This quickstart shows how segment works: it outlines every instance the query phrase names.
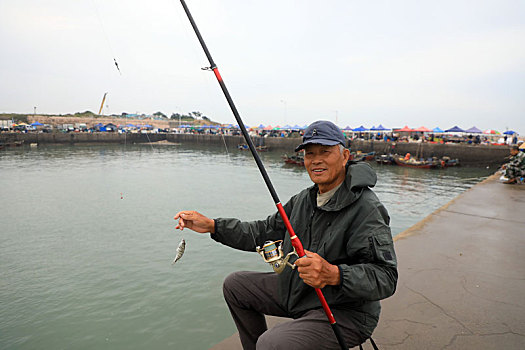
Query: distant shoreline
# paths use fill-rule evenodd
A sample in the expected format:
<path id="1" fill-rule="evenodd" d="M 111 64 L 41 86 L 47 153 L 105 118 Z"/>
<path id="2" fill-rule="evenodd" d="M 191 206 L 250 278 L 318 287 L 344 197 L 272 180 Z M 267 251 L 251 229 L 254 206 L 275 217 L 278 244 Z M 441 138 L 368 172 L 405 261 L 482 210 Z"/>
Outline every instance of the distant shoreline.
<path id="1" fill-rule="evenodd" d="M 236 149 L 239 144 L 245 143 L 243 136 L 203 134 L 153 133 L 121 133 L 95 132 L 91 133 L 83 132 L 59 133 L 23 133 L 1 132 L 0 137 L 0 143 L 7 144 L 21 143 L 25 145 L 35 144 L 39 145 L 52 144 L 123 144 L 146 143 L 162 141 L 184 144 L 195 144 L 222 147 L 226 144 L 229 149 Z M 353 140 L 351 146 L 352 151 L 360 151 L 366 153 L 375 151 L 377 155 L 395 153 L 402 155 L 409 153 L 425 158 L 434 156 L 440 158 L 444 156 L 459 160 L 462 165 L 479 167 L 498 166 L 506 162 L 509 152 L 509 146 L 456 144 L 440 144 L 409 142 L 391 142 L 363 140 Z M 262 137 L 253 137 L 252 139 L 255 145 L 267 146 L 270 151 L 293 154 L 295 146 L 299 143 L 300 138 Z"/>

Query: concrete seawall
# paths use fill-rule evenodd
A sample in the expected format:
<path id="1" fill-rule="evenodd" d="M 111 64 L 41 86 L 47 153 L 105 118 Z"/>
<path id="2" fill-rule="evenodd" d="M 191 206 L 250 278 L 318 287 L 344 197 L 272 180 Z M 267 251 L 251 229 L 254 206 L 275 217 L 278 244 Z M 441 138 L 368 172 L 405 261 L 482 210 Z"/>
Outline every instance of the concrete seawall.
<path id="1" fill-rule="evenodd" d="M 232 149 L 245 142 L 242 136 L 199 134 L 144 134 L 92 133 L 0 133 L 0 142 L 8 144 L 17 141 L 24 141 L 25 143 L 58 144 L 101 143 L 118 143 L 123 144 L 132 143 L 155 142 L 165 140 L 172 142 L 187 144 L 196 144 L 223 147 L 225 143 L 228 148 Z M 462 165 L 475 166 L 491 166 L 503 164 L 509 153 L 508 146 L 454 144 L 441 144 L 397 142 L 399 143 L 376 141 L 353 141 L 351 145 L 352 151 L 360 151 L 365 153 L 374 151 L 378 154 L 396 153 L 402 155 L 409 153 L 413 155 L 426 158 L 435 156 L 440 157 L 446 156 L 459 159 Z M 268 146 L 271 151 L 293 154 L 295 146 L 300 143 L 300 138 L 287 138 L 271 137 L 267 138 L 253 137 L 254 145 Z"/>

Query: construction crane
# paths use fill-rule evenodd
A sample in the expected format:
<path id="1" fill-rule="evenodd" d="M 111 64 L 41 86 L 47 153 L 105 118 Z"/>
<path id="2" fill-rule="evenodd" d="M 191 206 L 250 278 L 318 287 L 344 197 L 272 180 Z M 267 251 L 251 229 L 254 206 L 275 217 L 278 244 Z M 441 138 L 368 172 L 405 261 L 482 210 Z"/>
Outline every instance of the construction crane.
<path id="1" fill-rule="evenodd" d="M 101 105 L 99 111 L 98 115 L 102 115 L 101 114 L 104 104 L 106 98 L 107 92 L 105 93 L 104 94 Z"/>

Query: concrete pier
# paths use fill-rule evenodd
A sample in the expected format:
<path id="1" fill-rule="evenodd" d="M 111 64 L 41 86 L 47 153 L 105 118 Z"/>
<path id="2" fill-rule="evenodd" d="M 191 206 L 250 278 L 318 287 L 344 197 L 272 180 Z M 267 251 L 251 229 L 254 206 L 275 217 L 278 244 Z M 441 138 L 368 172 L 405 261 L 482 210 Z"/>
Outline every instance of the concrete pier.
<path id="1" fill-rule="evenodd" d="M 399 281 L 397 290 L 394 296 L 382 302 L 383 309 L 378 327 L 372 336 L 381 350 L 462 349 L 524 349 L 525 342 L 525 185 L 504 185 L 498 181 L 499 175 L 493 175 L 434 212 L 417 224 L 395 237 L 395 243 L 399 266 Z M 239 337 L 235 334 L 211 349 L 215 350 L 230 349 L 241 349 Z M 270 326 L 287 320 L 269 317 Z M 368 342 L 364 349 L 373 349 Z"/>

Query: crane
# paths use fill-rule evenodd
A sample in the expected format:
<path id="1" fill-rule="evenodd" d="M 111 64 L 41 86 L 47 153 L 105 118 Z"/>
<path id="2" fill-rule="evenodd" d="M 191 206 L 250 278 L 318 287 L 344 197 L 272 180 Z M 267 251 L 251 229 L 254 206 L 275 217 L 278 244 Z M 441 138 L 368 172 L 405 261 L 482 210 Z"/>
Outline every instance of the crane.
<path id="1" fill-rule="evenodd" d="M 101 114 L 106 97 L 107 93 L 108 92 L 105 92 L 103 97 L 101 105 L 99 111 L 98 115 L 102 115 Z"/>

